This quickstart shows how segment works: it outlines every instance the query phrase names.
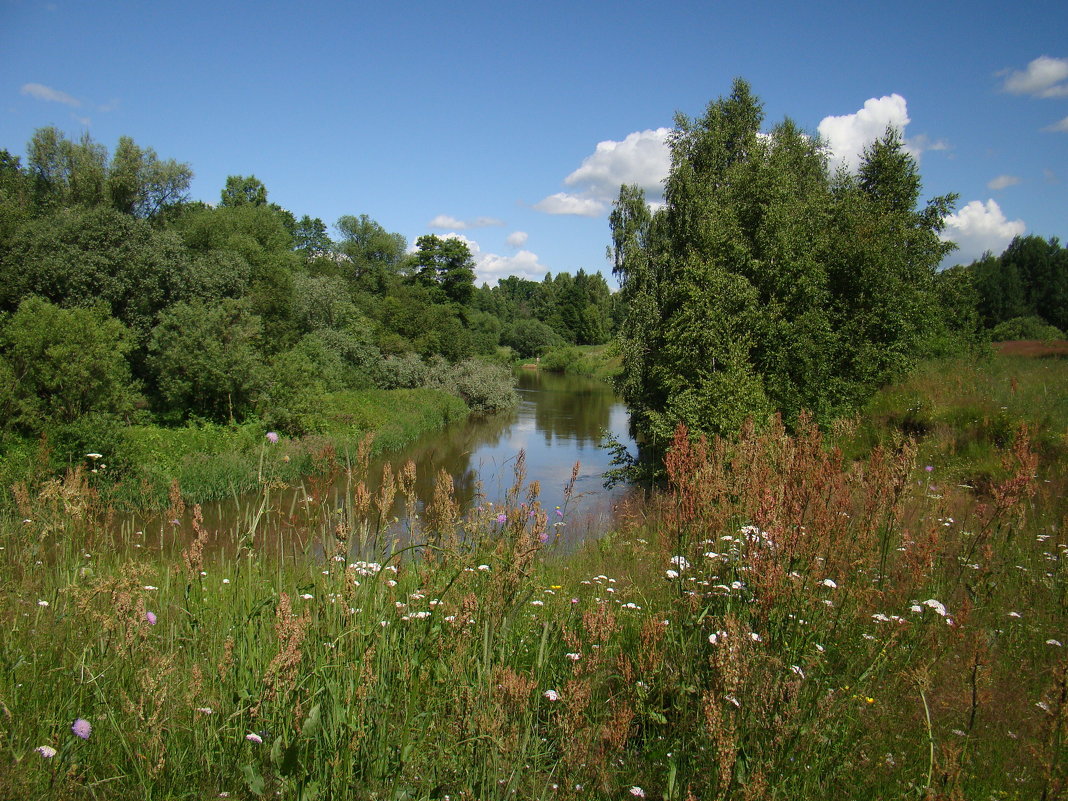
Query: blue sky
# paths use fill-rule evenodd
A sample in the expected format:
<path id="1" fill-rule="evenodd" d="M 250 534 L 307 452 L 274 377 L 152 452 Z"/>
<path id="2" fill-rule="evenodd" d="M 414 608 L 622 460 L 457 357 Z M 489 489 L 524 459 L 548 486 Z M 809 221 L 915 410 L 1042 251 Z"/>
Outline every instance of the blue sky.
<path id="1" fill-rule="evenodd" d="M 196 174 L 191 196 L 214 203 L 229 174 L 254 174 L 266 184 L 272 202 L 332 224 L 340 215 L 365 213 L 412 241 L 424 233 L 459 234 L 472 243 L 482 281 L 513 273 L 539 279 L 547 271 L 611 271 L 604 254 L 609 238 L 607 211 L 621 181 L 644 183 L 652 196 L 667 169 L 664 136 L 677 110 L 694 117 L 741 75 L 764 102 L 768 127 L 789 115 L 806 131 L 825 135 L 834 160 L 849 164 L 866 141 L 894 122 L 920 160 L 926 195 L 961 194 L 948 232 L 962 247 L 955 260 L 969 261 L 987 248 L 999 253 L 1017 232 L 1068 239 L 1068 2 L 966 3 L 564 2 L 268 2 L 0 0 L 0 147 L 21 155 L 36 128 L 53 124 L 75 138 L 85 131 L 111 149 L 123 134 L 165 157 L 189 163 Z"/>

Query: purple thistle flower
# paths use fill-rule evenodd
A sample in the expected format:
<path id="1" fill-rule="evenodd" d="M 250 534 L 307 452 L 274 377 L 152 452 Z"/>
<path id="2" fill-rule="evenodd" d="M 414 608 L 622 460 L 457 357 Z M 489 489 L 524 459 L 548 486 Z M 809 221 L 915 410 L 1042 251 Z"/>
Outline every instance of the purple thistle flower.
<path id="1" fill-rule="evenodd" d="M 933 472 L 934 468 L 932 465 L 928 465 L 925 467 L 925 471 L 931 473 L 929 472 Z"/>
<path id="2" fill-rule="evenodd" d="M 279 441 L 279 436 L 275 431 L 270 431 L 266 433 L 266 438 L 271 444 L 275 444 Z"/>
<path id="3" fill-rule="evenodd" d="M 144 618 L 148 623 L 152 625 L 156 625 L 157 621 L 157 616 L 151 611 L 146 611 Z"/>
<path id="4" fill-rule="evenodd" d="M 507 515 L 503 513 L 502 513 L 497 516 L 497 522 L 503 524 L 507 522 Z"/>
<path id="5" fill-rule="evenodd" d="M 88 740 L 92 731 L 92 726 L 88 721 L 82 718 L 77 718 L 73 723 L 71 727 L 73 733 L 78 737 L 84 740 Z"/>

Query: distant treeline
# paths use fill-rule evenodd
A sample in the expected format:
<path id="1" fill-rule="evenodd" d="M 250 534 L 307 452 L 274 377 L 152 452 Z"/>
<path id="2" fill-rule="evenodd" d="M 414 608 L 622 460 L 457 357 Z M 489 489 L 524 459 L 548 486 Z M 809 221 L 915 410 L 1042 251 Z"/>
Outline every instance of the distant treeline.
<path id="1" fill-rule="evenodd" d="M 215 206 L 189 199 L 192 168 L 123 137 L 112 153 L 86 135 L 74 142 L 52 127 L 36 131 L 23 159 L 0 150 L 0 435 L 28 437 L 93 415 L 111 420 L 171 425 L 197 419 L 223 422 L 259 419 L 267 426 L 299 434 L 315 428 L 314 413 L 326 394 L 360 389 L 435 386 L 459 393 L 472 408 L 490 410 L 509 402 L 511 379 L 499 362 L 515 356 L 528 357 L 551 345 L 601 343 L 613 334 L 613 299 L 602 276 L 562 273 L 538 283 L 509 277 L 496 288 L 477 287 L 471 251 L 461 239 L 421 235 L 411 253 L 404 236 L 391 232 L 365 214 L 340 217 L 332 230 L 320 219 L 296 214 L 269 201 L 267 188 L 254 176 L 229 176 Z"/>
<path id="2" fill-rule="evenodd" d="M 966 266 L 954 267 L 953 271 L 967 276 L 975 288 L 978 312 L 984 326 L 995 340 L 1036 339 L 1062 338 L 1068 329 L 1068 250 L 1061 246 L 1057 238 L 1044 239 L 1034 235 L 1016 238 L 999 257 L 990 253 Z"/>

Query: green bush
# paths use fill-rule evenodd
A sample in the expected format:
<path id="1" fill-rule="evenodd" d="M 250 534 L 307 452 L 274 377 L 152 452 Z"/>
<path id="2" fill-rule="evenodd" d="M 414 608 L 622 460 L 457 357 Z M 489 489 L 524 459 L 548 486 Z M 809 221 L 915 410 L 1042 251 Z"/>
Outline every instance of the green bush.
<path id="1" fill-rule="evenodd" d="M 1066 338 L 1064 333 L 1038 316 L 1016 317 L 1000 323 L 991 330 L 991 339 L 996 342 L 1020 340 L 1056 340 Z"/>

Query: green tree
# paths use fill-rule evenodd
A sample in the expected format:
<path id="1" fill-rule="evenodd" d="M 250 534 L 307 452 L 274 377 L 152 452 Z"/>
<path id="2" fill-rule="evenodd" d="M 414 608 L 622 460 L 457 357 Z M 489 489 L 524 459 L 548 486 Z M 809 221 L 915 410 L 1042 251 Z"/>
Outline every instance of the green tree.
<path id="1" fill-rule="evenodd" d="M 403 235 L 389 232 L 377 222 L 363 213 L 358 217 L 347 215 L 338 219 L 336 226 L 340 236 L 337 246 L 342 273 L 356 291 L 369 292 L 376 295 L 384 295 L 396 281 L 398 273 L 404 262 L 407 243 Z"/>
<path id="2" fill-rule="evenodd" d="M 193 415 L 222 422 L 242 418 L 254 408 L 255 399 L 264 382 L 264 364 L 258 347 L 262 332 L 262 321 L 241 301 L 223 300 L 215 303 L 177 303 L 165 311 L 153 332 L 149 347 L 149 364 L 155 379 L 157 397 L 162 411 L 177 418 Z"/>
<path id="3" fill-rule="evenodd" d="M 267 190 L 264 184 L 253 175 L 247 176 L 240 176 L 232 175 L 227 177 L 225 186 L 221 193 L 220 206 L 227 208 L 232 208 L 246 205 L 263 206 L 267 204 Z"/>
<path id="4" fill-rule="evenodd" d="M 131 338 L 127 329 L 101 307 L 83 308 L 63 308 L 37 296 L 22 301 L 0 330 L 0 351 L 8 384 L 6 426 L 36 433 L 51 425 L 71 423 L 89 412 L 120 416 L 132 410 L 137 394 L 125 357 L 131 347 Z"/>
<path id="5" fill-rule="evenodd" d="M 440 238 L 434 235 L 424 235 L 417 240 L 417 252 L 413 255 L 414 277 L 416 281 L 430 287 L 440 287 L 443 298 L 454 303 L 465 304 L 470 300 L 474 291 L 475 274 L 473 257 L 466 243 L 454 237 Z"/>
<path id="6" fill-rule="evenodd" d="M 738 79 L 730 96 L 710 103 L 701 117 L 691 120 L 679 114 L 671 139 L 671 170 L 665 186 L 666 206 L 652 216 L 639 189 L 624 186 L 610 219 L 623 318 L 619 335 L 623 366 L 619 387 L 632 412 L 632 424 L 655 451 L 665 446 L 677 422 L 685 422 L 691 431 L 732 435 L 750 414 L 760 420 L 776 409 L 791 423 L 805 410 L 827 421 L 861 401 L 886 379 L 908 366 L 926 339 L 928 322 L 938 307 L 933 285 L 934 272 L 948 248 L 937 236 L 954 198 L 937 198 L 918 211 L 919 179 L 914 160 L 905 152 L 898 133 L 890 131 L 865 152 L 858 176 L 828 176 L 826 158 L 818 140 L 803 133 L 788 119 L 763 134 L 764 110 L 745 82 Z"/>

